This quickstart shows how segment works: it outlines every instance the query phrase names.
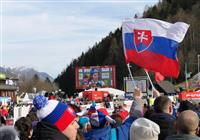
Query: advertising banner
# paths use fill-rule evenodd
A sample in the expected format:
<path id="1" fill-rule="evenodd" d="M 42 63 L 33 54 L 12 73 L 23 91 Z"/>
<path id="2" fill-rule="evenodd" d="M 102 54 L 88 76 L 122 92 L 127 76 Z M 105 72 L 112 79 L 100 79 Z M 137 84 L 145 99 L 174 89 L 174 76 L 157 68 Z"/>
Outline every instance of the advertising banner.
<path id="1" fill-rule="evenodd" d="M 182 100 L 191 99 L 200 99 L 200 91 L 197 91 L 191 92 L 184 91 L 179 94 L 179 98 Z"/>

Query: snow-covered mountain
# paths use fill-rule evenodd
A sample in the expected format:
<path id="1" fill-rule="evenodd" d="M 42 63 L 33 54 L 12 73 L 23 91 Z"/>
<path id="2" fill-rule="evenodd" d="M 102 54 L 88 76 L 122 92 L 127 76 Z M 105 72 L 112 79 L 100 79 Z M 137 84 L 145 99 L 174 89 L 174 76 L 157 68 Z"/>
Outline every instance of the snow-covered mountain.
<path id="1" fill-rule="evenodd" d="M 24 78 L 22 79 L 26 78 L 24 79 L 29 79 L 33 78 L 33 77 L 36 73 L 40 79 L 44 80 L 48 77 L 52 82 L 53 80 L 53 78 L 48 74 L 44 72 L 39 72 L 32 68 L 20 67 L 13 68 L 7 67 L 0 67 L 0 72 L 3 72 L 10 77 L 15 77 L 20 79 Z"/>

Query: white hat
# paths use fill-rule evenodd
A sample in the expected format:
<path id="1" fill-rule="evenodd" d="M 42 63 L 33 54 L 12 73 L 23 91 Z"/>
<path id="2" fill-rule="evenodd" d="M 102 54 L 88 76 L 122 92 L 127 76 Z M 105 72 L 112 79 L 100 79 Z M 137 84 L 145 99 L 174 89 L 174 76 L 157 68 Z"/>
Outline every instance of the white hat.
<path id="1" fill-rule="evenodd" d="M 158 125 L 150 120 L 149 120 L 145 118 L 139 118 L 135 120 L 132 124 L 130 130 L 130 140 L 158 140 L 158 136 L 160 132 L 160 128 L 159 125 Z"/>

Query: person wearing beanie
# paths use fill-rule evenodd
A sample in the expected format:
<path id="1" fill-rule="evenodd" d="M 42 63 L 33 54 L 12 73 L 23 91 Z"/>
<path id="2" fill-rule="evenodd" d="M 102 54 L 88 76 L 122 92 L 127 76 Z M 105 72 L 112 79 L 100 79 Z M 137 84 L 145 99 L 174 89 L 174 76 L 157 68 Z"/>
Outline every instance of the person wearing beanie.
<path id="1" fill-rule="evenodd" d="M 49 100 L 45 97 L 40 95 L 36 96 L 33 100 L 33 104 L 37 111 L 36 113 L 38 118 L 40 122 L 38 122 L 37 126 L 33 133 L 32 139 L 35 140 L 75 140 L 77 135 L 77 131 L 79 127 L 79 126 L 76 120 L 76 114 L 72 108 L 66 104 L 60 102 L 56 100 Z"/>
<path id="2" fill-rule="evenodd" d="M 84 133 L 88 132 L 91 128 L 90 121 L 90 120 L 87 116 L 83 116 L 82 118 L 81 116 L 78 122 L 78 123 L 80 127 L 81 132 Z M 83 137 L 84 137 L 84 136 L 83 135 Z"/>
<path id="3" fill-rule="evenodd" d="M 121 117 L 123 122 L 125 121 L 128 116 L 128 114 L 129 114 L 127 110 L 123 109 L 121 109 L 118 113 L 119 116 Z"/>
<path id="4" fill-rule="evenodd" d="M 101 108 L 97 110 L 96 109 L 94 105 L 91 105 L 90 109 L 89 107 L 88 115 L 90 119 L 90 123 L 93 128 L 103 128 L 107 125 L 105 124 L 112 123 L 110 124 L 116 123 L 116 121 L 112 119 L 109 115 L 109 114 L 105 108 Z"/>
<path id="5" fill-rule="evenodd" d="M 152 121 L 145 118 L 139 118 L 135 120 L 132 124 L 130 130 L 130 140 L 158 140 L 158 136 L 160 132 L 160 128 L 159 125 L 158 125 Z"/>
<path id="6" fill-rule="evenodd" d="M 180 113 L 186 110 L 193 110 L 194 112 L 195 108 L 195 107 L 190 101 L 186 100 L 185 101 L 181 101 L 179 105 L 178 112 L 177 113 L 177 117 L 178 117 Z"/>
<path id="7" fill-rule="evenodd" d="M 142 92 L 137 88 L 136 88 L 133 95 L 134 95 L 135 99 L 132 104 L 131 111 L 130 109 L 129 116 L 122 125 L 118 126 L 115 128 L 111 128 L 111 126 L 109 125 L 103 128 L 97 128 L 93 129 L 88 132 L 84 134 L 85 140 L 111 140 L 115 139 L 122 140 L 129 140 L 129 135 L 130 127 L 133 121 L 137 119 L 137 117 L 141 117 L 143 113 L 143 105 L 141 100 L 142 94 Z"/>

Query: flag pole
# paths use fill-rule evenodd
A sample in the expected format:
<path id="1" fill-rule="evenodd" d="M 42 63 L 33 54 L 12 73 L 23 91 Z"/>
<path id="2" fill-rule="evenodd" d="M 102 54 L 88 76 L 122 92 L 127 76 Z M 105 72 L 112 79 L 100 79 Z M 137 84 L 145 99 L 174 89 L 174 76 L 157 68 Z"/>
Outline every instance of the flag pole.
<path id="1" fill-rule="evenodd" d="M 155 88 L 149 75 L 147 71 L 146 72 L 144 68 L 144 70 L 149 80 L 153 90 L 155 90 Z"/>
<path id="2" fill-rule="evenodd" d="M 186 90 L 188 90 L 188 86 L 187 73 L 187 63 L 185 63 L 185 84 Z"/>
<path id="3" fill-rule="evenodd" d="M 131 77 L 134 88 L 136 88 L 136 85 L 131 72 L 130 68 L 130 64 L 128 63 L 127 65 L 129 73 Z"/>

